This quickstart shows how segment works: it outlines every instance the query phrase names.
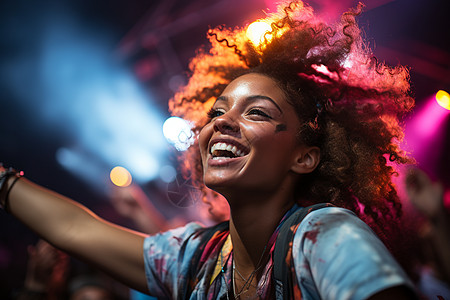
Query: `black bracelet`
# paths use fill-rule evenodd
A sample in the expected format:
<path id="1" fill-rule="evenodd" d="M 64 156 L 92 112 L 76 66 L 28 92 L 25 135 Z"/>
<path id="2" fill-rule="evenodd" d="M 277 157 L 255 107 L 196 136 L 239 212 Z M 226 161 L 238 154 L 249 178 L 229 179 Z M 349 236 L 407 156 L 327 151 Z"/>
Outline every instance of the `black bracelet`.
<path id="1" fill-rule="evenodd" d="M 5 211 L 9 212 L 9 210 L 8 197 L 12 188 L 19 178 L 20 178 L 24 175 L 23 171 L 16 171 L 16 170 L 12 168 L 8 168 L 7 170 L 3 171 L 0 175 L 0 196 L 5 195 L 4 201 L 0 198 L 0 208 L 4 209 Z M 3 190 L 5 188 L 4 186 L 8 180 L 11 176 L 15 176 L 16 177 L 9 187 L 5 193 Z"/>
<path id="2" fill-rule="evenodd" d="M 11 184 L 8 189 L 6 193 L 4 204 L 4 210 L 9 213 L 10 213 L 9 204 L 9 195 L 13 187 L 18 180 L 23 176 L 23 172 L 22 172 L 15 175 L 16 177 Z"/>

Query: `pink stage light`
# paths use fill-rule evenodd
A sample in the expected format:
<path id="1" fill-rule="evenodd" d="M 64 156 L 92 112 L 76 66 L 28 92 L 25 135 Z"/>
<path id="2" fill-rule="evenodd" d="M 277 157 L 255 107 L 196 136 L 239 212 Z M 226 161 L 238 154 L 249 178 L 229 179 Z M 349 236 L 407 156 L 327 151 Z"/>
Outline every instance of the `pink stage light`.
<path id="1" fill-rule="evenodd" d="M 430 99 L 420 111 L 418 111 L 411 122 L 411 129 L 415 132 L 414 134 L 422 138 L 426 138 L 432 136 L 439 128 L 449 113 L 448 109 L 443 109 L 443 107 L 433 99 Z"/>
<path id="2" fill-rule="evenodd" d="M 419 163 L 421 162 L 426 164 L 435 163 L 430 160 L 436 159 L 439 157 L 442 147 L 442 141 L 445 129 L 444 122 L 449 114 L 450 111 L 440 106 L 435 99 L 435 97 L 432 97 L 426 101 L 424 105 L 417 110 L 405 127 L 405 138 L 403 147 L 413 155 Z"/>

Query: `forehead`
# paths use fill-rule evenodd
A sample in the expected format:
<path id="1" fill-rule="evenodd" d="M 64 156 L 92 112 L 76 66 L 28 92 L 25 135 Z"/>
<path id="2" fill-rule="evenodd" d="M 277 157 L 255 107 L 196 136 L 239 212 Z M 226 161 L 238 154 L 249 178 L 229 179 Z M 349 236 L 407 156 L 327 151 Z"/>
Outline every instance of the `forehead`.
<path id="1" fill-rule="evenodd" d="M 272 98 L 277 101 L 285 101 L 286 96 L 283 90 L 279 86 L 277 82 L 272 78 L 262 74 L 256 73 L 250 73 L 241 76 L 233 80 L 223 91 L 222 95 L 244 96 L 255 95 L 263 95 L 268 96 Z"/>

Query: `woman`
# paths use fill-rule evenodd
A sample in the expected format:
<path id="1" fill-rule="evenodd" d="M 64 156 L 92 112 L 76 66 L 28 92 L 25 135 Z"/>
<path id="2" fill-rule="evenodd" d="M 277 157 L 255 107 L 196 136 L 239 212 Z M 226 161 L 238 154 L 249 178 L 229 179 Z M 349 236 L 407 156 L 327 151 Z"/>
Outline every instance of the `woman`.
<path id="1" fill-rule="evenodd" d="M 255 45 L 248 41 L 243 29 L 227 30 L 219 28 L 209 32 L 212 47 L 210 52 L 200 51 L 191 64 L 192 75 L 188 85 L 169 102 L 172 113 L 192 121 L 199 135 L 197 141 L 187 153 L 184 168 L 207 196 L 212 194 L 209 188 L 224 196 L 230 205 L 229 229 L 219 230 L 202 246 L 201 237 L 206 231 L 193 222 L 181 228 L 149 237 L 115 226 L 97 217 L 75 202 L 11 175 L 1 189 L 1 199 L 11 213 L 54 245 L 101 268 L 131 287 L 163 298 L 220 299 L 272 299 L 275 293 L 272 279 L 273 251 L 280 224 L 301 205 L 324 202 L 351 209 L 376 229 L 381 229 L 400 214 L 400 205 L 391 177 L 395 172 L 385 157 L 396 163 L 405 163 L 409 161 L 396 145 L 403 135 L 396 118 L 411 109 L 414 103 L 408 95 L 408 72 L 401 66 L 393 69 L 377 64 L 363 44 L 354 18 L 361 10 L 344 14 L 341 21 L 333 27 L 326 26 L 315 19 L 311 9 L 300 2 L 294 2 L 280 7 L 278 12 L 266 17 L 272 29 L 261 44 Z M 289 275 L 294 282 L 292 296 L 308 299 L 406 299 L 413 295 L 410 282 L 373 232 L 350 211 L 342 208 L 328 207 L 311 212 L 297 228 L 291 248 L 293 265 Z M 201 257 L 199 266 L 194 258 L 200 251 Z M 192 289 L 186 296 L 186 286 Z"/>

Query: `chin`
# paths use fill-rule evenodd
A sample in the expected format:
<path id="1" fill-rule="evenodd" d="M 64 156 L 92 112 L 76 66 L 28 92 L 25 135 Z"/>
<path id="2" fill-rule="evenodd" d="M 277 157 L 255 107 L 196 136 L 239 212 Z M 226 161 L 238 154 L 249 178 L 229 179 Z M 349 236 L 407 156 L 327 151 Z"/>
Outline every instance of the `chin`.
<path id="1" fill-rule="evenodd" d="M 213 180 L 215 181 L 204 181 L 205 186 L 226 198 L 228 194 L 232 191 L 236 189 L 236 185 L 232 183 L 224 181 L 223 180 L 219 181 Z"/>
<path id="2" fill-rule="evenodd" d="M 230 172 L 227 170 L 209 170 L 204 174 L 203 178 L 205 185 L 210 188 L 214 190 L 215 187 L 219 188 L 222 187 L 230 187 L 235 186 L 239 183 L 238 176 L 239 175 L 234 172 Z"/>
<path id="3" fill-rule="evenodd" d="M 222 194 L 221 191 L 225 191 L 228 189 L 232 188 L 232 184 L 230 187 L 230 185 L 223 182 L 219 182 L 215 181 L 211 182 L 212 181 L 205 181 L 205 185 L 210 189 L 220 194 Z"/>

